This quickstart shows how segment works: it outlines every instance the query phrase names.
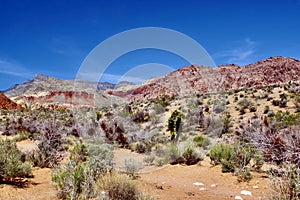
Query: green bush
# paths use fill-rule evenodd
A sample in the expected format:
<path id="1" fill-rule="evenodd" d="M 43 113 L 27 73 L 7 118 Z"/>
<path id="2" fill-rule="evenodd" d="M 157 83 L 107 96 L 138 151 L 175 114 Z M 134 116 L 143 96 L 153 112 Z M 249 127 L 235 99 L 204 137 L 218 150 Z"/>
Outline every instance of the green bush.
<path id="1" fill-rule="evenodd" d="M 203 160 L 203 157 L 198 152 L 197 153 L 193 147 L 190 147 L 186 148 L 182 155 L 183 159 L 184 157 L 185 163 L 185 164 L 189 165 L 193 165 L 198 163 L 199 161 Z"/>
<path id="2" fill-rule="evenodd" d="M 254 146 L 247 144 L 242 144 L 238 142 L 237 142 L 232 145 L 230 144 L 220 143 L 213 146 L 208 154 L 213 164 L 222 164 L 222 172 L 233 172 L 237 170 L 244 170 L 250 163 L 251 159 L 255 160 L 254 161 L 254 164 L 255 170 L 259 170 L 257 168 L 261 167 L 262 165 L 262 158 L 260 154 Z"/>
<path id="3" fill-rule="evenodd" d="M 168 146 L 166 152 L 165 156 L 167 160 L 172 161 L 176 160 L 180 157 L 180 153 L 178 147 L 174 144 L 172 144 Z"/>
<path id="4" fill-rule="evenodd" d="M 164 157 L 157 157 L 154 161 L 156 166 L 159 166 L 160 167 L 168 163 L 169 161 Z"/>
<path id="5" fill-rule="evenodd" d="M 221 164 L 223 165 L 224 162 L 224 168 L 226 168 L 230 165 L 229 161 L 233 160 L 234 153 L 234 149 L 232 145 L 227 144 L 223 143 L 219 143 L 219 144 L 214 145 L 209 152 L 209 154 L 208 154 L 211 160 L 214 165 Z M 230 171 L 232 171 L 231 169 Z"/>
<path id="6" fill-rule="evenodd" d="M 9 182 L 14 181 L 15 178 L 21 178 L 28 177 L 32 176 L 31 166 L 28 164 L 23 162 L 24 158 L 24 157 L 23 153 L 19 150 L 17 148 L 15 143 L 9 140 L 4 140 L 0 139 L 0 182 L 4 181 L 8 181 Z"/>
<path id="7" fill-rule="evenodd" d="M 125 168 L 126 174 L 130 176 L 131 177 L 135 177 L 136 173 L 142 168 L 142 163 L 141 163 L 138 161 L 132 158 L 128 159 L 125 159 Z"/>
<path id="8" fill-rule="evenodd" d="M 236 170 L 235 174 L 238 178 L 238 181 L 241 182 L 249 182 L 253 177 L 249 168 L 248 167 L 244 167 L 246 168 L 238 169 Z"/>
<path id="9" fill-rule="evenodd" d="M 84 199 L 85 197 L 89 197 L 89 195 L 85 196 L 83 193 L 84 189 L 84 183 L 87 178 L 87 174 L 85 171 L 86 165 L 85 161 L 84 163 L 78 163 L 73 160 L 70 160 L 66 165 L 62 165 L 56 168 L 52 171 L 52 180 L 60 191 L 59 196 L 63 199 Z"/>
<path id="10" fill-rule="evenodd" d="M 138 186 L 135 182 L 128 177 L 129 176 L 114 173 L 106 175 L 99 182 L 100 187 L 99 187 L 101 198 L 101 199 L 120 200 L 134 200 L 153 199 L 143 194 L 139 191 Z"/>
<path id="11" fill-rule="evenodd" d="M 90 144 L 88 145 L 81 142 L 75 145 L 71 152 L 70 160 L 67 164 L 63 164 L 53 169 L 52 174 L 52 180 L 60 192 L 60 197 L 64 199 L 85 199 L 95 197 L 96 194 L 94 190 L 94 186 L 99 179 L 104 175 L 112 171 L 113 167 L 113 154 L 112 147 L 107 144 L 98 145 Z"/>
<path id="12" fill-rule="evenodd" d="M 286 112 L 278 111 L 275 115 L 273 119 L 274 121 L 275 119 L 276 124 L 281 126 L 286 127 L 290 126 L 295 125 L 300 122 L 300 113 L 292 114 L 288 112 Z"/>
<path id="13" fill-rule="evenodd" d="M 197 135 L 199 136 L 195 136 L 193 140 L 196 146 L 206 148 L 211 143 L 209 138 L 203 135 Z"/>
<path id="14" fill-rule="evenodd" d="M 216 164 L 220 164 L 222 159 L 227 159 L 231 157 L 233 151 L 233 147 L 230 145 L 224 143 L 220 143 L 215 145 L 210 149 L 209 154 L 208 154 L 213 164 L 218 165 Z"/>
<path id="15" fill-rule="evenodd" d="M 151 154 L 147 156 L 142 160 L 148 165 L 153 165 L 153 163 L 156 157 L 154 154 Z"/>
<path id="16" fill-rule="evenodd" d="M 246 98 L 242 99 L 242 100 L 238 102 L 238 106 L 239 105 L 243 108 L 245 109 L 253 105 L 253 103 L 247 99 Z"/>

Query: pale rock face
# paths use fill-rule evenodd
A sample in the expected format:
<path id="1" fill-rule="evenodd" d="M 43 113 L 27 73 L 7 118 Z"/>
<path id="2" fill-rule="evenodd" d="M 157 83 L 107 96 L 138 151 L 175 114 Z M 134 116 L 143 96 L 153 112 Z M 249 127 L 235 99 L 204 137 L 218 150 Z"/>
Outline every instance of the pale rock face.
<path id="1" fill-rule="evenodd" d="M 21 84 L 18 84 L 5 91 L 5 95 L 17 102 L 22 102 L 22 105 L 33 107 L 43 106 L 44 107 L 51 107 L 56 106 L 61 107 L 93 107 L 110 105 L 115 102 L 122 102 L 122 100 L 118 97 L 105 94 L 102 90 L 109 88 L 112 89 L 116 85 L 108 83 L 99 83 L 87 81 L 79 80 L 60 80 L 52 77 L 41 75 L 35 75 L 35 79 L 27 81 Z M 124 87 L 127 83 L 123 83 Z"/>

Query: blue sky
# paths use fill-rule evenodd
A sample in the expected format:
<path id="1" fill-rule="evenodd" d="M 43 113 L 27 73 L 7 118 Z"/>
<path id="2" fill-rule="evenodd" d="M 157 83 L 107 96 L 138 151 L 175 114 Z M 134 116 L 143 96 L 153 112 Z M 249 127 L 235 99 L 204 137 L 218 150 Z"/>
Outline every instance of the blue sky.
<path id="1" fill-rule="evenodd" d="M 77 71 L 84 59 L 91 50 L 101 42 L 114 35 L 130 29 L 142 27 L 161 27 L 175 30 L 185 34 L 192 38 L 202 45 L 214 60 L 217 65 L 232 63 L 244 65 L 272 56 L 279 55 L 300 59 L 300 0 L 262 0 L 218 1 L 214 0 L 208 1 L 194 0 L 196 1 L 128 0 L 95 1 L 89 0 L 84 1 L 56 0 L 0 0 L 0 90 L 4 90 L 15 84 L 33 78 L 34 74 L 43 74 L 63 79 L 71 79 L 75 78 Z M 115 82 L 120 76 L 128 71 L 131 67 L 148 63 L 160 63 L 176 69 L 186 65 L 186 61 L 170 53 L 148 49 L 148 50 L 132 52 L 116 60 L 106 73 L 105 80 Z"/>

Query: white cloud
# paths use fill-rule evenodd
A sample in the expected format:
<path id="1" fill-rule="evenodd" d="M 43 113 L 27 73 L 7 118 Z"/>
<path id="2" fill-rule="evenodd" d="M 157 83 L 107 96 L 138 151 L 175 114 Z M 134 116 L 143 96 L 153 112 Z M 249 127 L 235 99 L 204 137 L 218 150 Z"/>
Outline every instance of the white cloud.
<path id="1" fill-rule="evenodd" d="M 19 77 L 28 78 L 32 77 L 33 73 L 32 73 L 27 69 L 25 68 L 21 65 L 16 62 L 12 61 L 2 60 L 0 60 L 0 74 L 10 75 L 11 76 L 15 76 Z"/>
<path id="2" fill-rule="evenodd" d="M 248 38 L 245 39 L 241 41 L 233 42 L 232 41 L 231 47 L 215 55 L 216 58 L 222 61 L 222 64 L 229 64 L 246 65 L 251 63 L 255 61 L 254 57 L 255 57 L 257 43 L 254 41 Z"/>
<path id="3" fill-rule="evenodd" d="M 71 56 L 77 56 L 82 54 L 82 52 L 76 43 L 72 38 L 66 37 L 54 37 L 56 38 L 52 38 L 51 42 L 49 47 L 52 52 L 62 55 Z"/>

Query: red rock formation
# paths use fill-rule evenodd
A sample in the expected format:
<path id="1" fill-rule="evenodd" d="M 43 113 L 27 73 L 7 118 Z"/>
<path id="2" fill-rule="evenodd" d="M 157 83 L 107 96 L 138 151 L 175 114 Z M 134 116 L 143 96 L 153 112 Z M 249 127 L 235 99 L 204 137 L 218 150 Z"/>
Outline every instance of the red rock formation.
<path id="1" fill-rule="evenodd" d="M 219 91 L 229 89 L 234 89 L 248 87 L 259 87 L 274 84 L 281 84 L 290 81 L 300 81 L 300 61 L 294 59 L 277 56 L 242 67 L 233 64 L 220 66 L 216 68 L 211 67 L 197 66 L 193 65 L 184 67 L 162 77 L 156 79 L 145 84 L 138 86 L 133 89 L 123 91 L 113 90 L 108 91 L 109 94 L 121 97 L 125 97 L 132 100 L 155 99 L 163 95 L 176 96 L 184 96 L 202 93 Z"/>
<path id="2" fill-rule="evenodd" d="M 48 105 L 49 104 L 63 104 L 79 106 L 87 106 L 94 107 L 95 103 L 94 94 L 88 93 L 84 91 L 49 91 L 46 95 L 42 96 L 23 96 L 16 99 L 20 100 L 18 99 L 23 99 L 28 102 Z"/>
<path id="3" fill-rule="evenodd" d="M 17 109 L 22 109 L 22 107 L 16 103 L 11 100 L 2 93 L 0 91 L 0 109 L 6 109 L 10 110 Z"/>

